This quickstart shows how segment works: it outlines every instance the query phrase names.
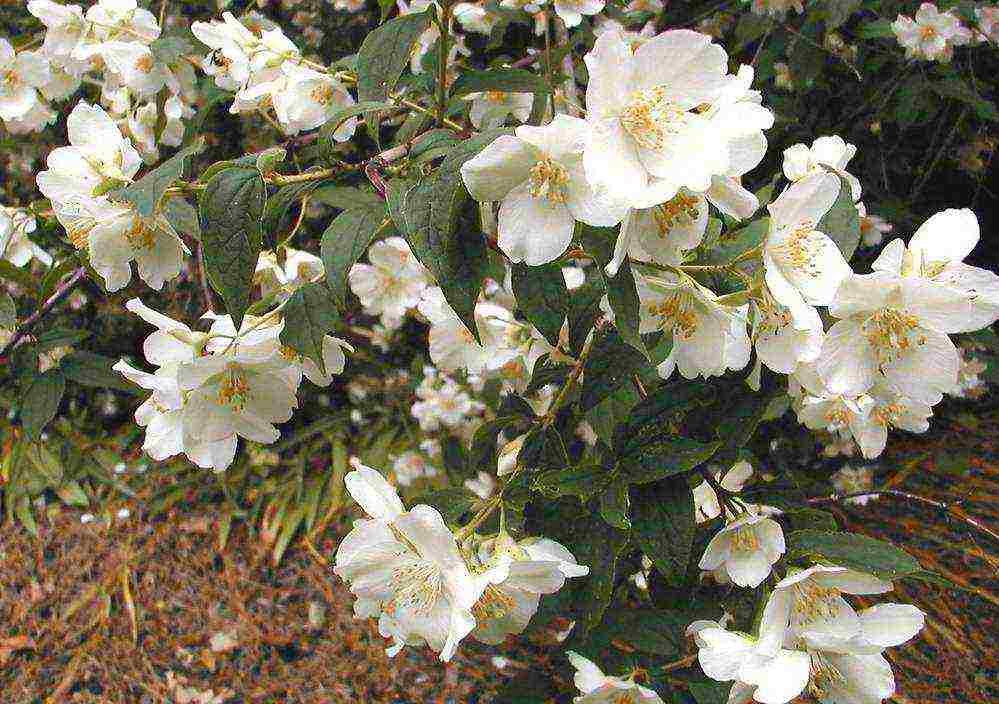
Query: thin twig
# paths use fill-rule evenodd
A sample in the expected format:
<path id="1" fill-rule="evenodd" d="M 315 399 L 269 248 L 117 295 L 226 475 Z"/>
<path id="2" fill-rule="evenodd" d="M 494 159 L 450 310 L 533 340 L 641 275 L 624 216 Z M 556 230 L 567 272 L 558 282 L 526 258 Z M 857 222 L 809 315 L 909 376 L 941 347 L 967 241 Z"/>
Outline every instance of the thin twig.
<path id="1" fill-rule="evenodd" d="M 203 302 L 206 311 L 213 311 L 214 304 L 213 297 L 208 282 L 204 256 L 202 243 L 198 242 L 196 250 L 198 265 L 198 273 Z"/>
<path id="2" fill-rule="evenodd" d="M 0 359 L 5 359 L 8 353 L 13 351 L 30 332 L 38 322 L 66 297 L 86 276 L 86 268 L 81 266 L 73 272 L 69 278 L 59 285 L 55 292 L 32 314 L 17 328 L 6 346 L 0 350 Z"/>
<path id="3" fill-rule="evenodd" d="M 823 497 L 818 497 L 807 500 L 808 505 L 821 505 L 831 503 L 841 503 L 853 498 L 889 496 L 936 509 L 954 518 L 975 530 L 999 542 L 999 532 L 985 525 L 977 519 L 968 515 L 964 510 L 954 504 L 937 500 L 895 489 L 883 489 L 843 494 L 834 494 Z"/>

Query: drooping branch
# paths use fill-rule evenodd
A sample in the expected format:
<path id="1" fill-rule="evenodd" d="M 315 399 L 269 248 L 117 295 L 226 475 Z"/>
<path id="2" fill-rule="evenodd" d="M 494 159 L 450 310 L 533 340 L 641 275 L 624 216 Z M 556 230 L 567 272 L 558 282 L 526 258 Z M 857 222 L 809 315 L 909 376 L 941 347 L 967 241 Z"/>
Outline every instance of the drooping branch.
<path id="1" fill-rule="evenodd" d="M 53 294 L 33 313 L 21 324 L 17 327 L 7 345 L 0 352 L 0 359 L 5 360 L 8 354 L 16 349 L 24 338 L 28 335 L 37 323 L 43 318 L 56 306 L 69 295 L 72 291 L 86 276 L 86 268 L 81 266 L 73 272 L 71 276 L 59 285 Z"/>

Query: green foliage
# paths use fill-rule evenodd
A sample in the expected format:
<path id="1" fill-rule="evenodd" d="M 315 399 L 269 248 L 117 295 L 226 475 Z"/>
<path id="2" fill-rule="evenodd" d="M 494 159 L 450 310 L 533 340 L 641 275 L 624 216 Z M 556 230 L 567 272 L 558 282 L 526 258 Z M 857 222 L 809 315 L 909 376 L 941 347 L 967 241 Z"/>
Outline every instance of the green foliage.
<path id="1" fill-rule="evenodd" d="M 22 423 L 29 438 L 37 439 L 44 428 L 55 416 L 65 391 L 66 380 L 62 373 L 56 370 L 49 370 L 39 375 L 33 379 L 24 391 L 20 410 Z"/>
<path id="2" fill-rule="evenodd" d="M 512 266 L 512 286 L 518 305 L 530 323 L 554 346 L 558 346 L 560 332 L 563 325 L 568 307 L 569 296 L 560 267 L 554 264 L 532 267 L 521 264 L 517 264 Z"/>
<path id="3" fill-rule="evenodd" d="M 675 586 L 683 586 L 686 580 L 687 567 L 691 559 L 695 532 L 694 500 L 688 483 L 684 477 L 671 477 L 636 487 L 633 520 L 635 540 L 667 582 Z"/>
<path id="4" fill-rule="evenodd" d="M 916 574 L 922 571 L 918 561 L 903 550 L 883 541 L 852 533 L 827 532 L 814 530 L 800 530 L 787 535 L 788 559 L 793 560 L 807 557 L 868 573 L 887 580 L 892 580 Z"/>
<path id="5" fill-rule="evenodd" d="M 292 295 L 283 308 L 285 324 L 280 334 L 281 342 L 289 346 L 297 352 L 314 361 L 322 372 L 326 371 L 322 351 L 324 337 L 333 331 L 339 321 L 339 316 L 331 295 L 326 286 L 321 283 L 310 283 L 302 286 Z"/>
<path id="6" fill-rule="evenodd" d="M 135 182 L 114 194 L 115 197 L 132 203 L 140 215 L 146 219 L 152 218 L 160 204 L 167 189 L 186 176 L 189 171 L 191 160 L 204 149 L 204 139 L 199 139 L 192 144 L 186 147 Z"/>
<path id="7" fill-rule="evenodd" d="M 206 269 L 213 286 L 221 295 L 237 329 L 249 304 L 253 276 L 262 246 L 262 219 L 266 202 L 266 187 L 258 169 L 241 166 L 233 166 L 221 170 L 208 181 L 200 203 L 200 224 Z"/>
<path id="8" fill-rule="evenodd" d="M 340 307 L 345 309 L 347 298 L 347 276 L 350 269 L 364 254 L 370 245 L 384 228 L 385 218 L 384 209 L 357 208 L 352 210 L 345 210 L 332 221 L 323 234 L 321 242 L 321 256 L 326 274 L 326 280 L 332 294 Z"/>

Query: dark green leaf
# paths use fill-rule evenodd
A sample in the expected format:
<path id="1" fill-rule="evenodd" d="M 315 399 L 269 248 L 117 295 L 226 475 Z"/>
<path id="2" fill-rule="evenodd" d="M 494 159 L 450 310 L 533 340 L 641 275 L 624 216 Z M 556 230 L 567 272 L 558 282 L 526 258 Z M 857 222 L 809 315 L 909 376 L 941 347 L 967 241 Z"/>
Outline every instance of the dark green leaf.
<path id="1" fill-rule="evenodd" d="M 729 683 L 725 683 L 710 681 L 693 681 L 687 683 L 687 687 L 697 704 L 726 704 L 729 700 L 729 693 L 732 685 Z"/>
<path id="2" fill-rule="evenodd" d="M 332 221 L 323 234 L 321 242 L 321 256 L 325 269 L 327 282 L 336 301 L 343 308 L 346 304 L 348 274 L 352 266 L 359 260 L 378 234 L 386 218 L 384 207 L 380 210 L 364 208 L 344 211 Z"/>
<path id="3" fill-rule="evenodd" d="M 793 560 L 809 557 L 844 567 L 871 574 L 882 579 L 891 580 L 922 572 L 917 560 L 906 552 L 887 542 L 852 533 L 803 530 L 789 533 L 787 537 L 788 559 Z"/>
<path id="4" fill-rule="evenodd" d="M 837 245 L 847 261 L 851 259 L 860 241 L 860 221 L 859 214 L 853 200 L 850 183 L 841 177 L 841 186 L 839 195 L 833 206 L 820 221 L 816 229 L 830 237 Z"/>
<path id="5" fill-rule="evenodd" d="M 618 231 L 614 228 L 602 228 L 585 226 L 580 228 L 580 239 L 587 253 L 591 255 L 596 263 L 606 286 L 608 301 L 614 314 L 614 322 L 623 340 L 647 357 L 647 351 L 639 333 L 639 300 L 635 280 L 628 261 L 623 262 L 614 277 L 607 277 L 605 268 L 612 259 Z"/>
<path id="6" fill-rule="evenodd" d="M 569 297 L 561 267 L 554 264 L 533 267 L 515 263 L 512 268 L 512 281 L 513 291 L 519 308 L 528 320 L 545 338 L 553 347 L 558 347 L 560 332 L 565 320 Z"/>
<path id="7" fill-rule="evenodd" d="M 557 498 L 565 496 L 575 496 L 584 502 L 603 491 L 611 479 L 609 472 L 601 465 L 596 462 L 567 468 L 548 470 L 536 473 L 532 479 L 532 489 L 549 498 Z"/>
<path id="8" fill-rule="evenodd" d="M 671 477 L 658 482 L 637 487 L 632 518 L 635 538 L 644 553 L 650 559 L 667 582 L 674 586 L 682 586 L 685 581 L 696 529 L 693 494 L 685 478 Z"/>
<path id="9" fill-rule="evenodd" d="M 569 462 L 565 444 L 560 435 L 553 427 L 537 427 L 529 432 L 518 455 L 518 462 L 522 467 L 532 470 L 562 469 L 568 466 Z"/>
<path id="10" fill-rule="evenodd" d="M 838 526 L 835 517 L 829 512 L 817 509 L 805 507 L 785 511 L 784 517 L 787 521 L 791 531 L 810 530 L 829 532 L 834 532 L 838 530 Z"/>
<path id="11" fill-rule="evenodd" d="M 0 328 L 11 330 L 17 325 L 17 311 L 15 303 L 9 294 L 5 291 L 0 291 Z"/>
<path id="12" fill-rule="evenodd" d="M 21 403 L 20 412 L 21 421 L 28 438 L 37 439 L 43 429 L 56 415 L 65 390 L 65 379 L 60 371 L 54 370 L 49 370 L 34 378 L 26 389 Z"/>
<path id="13" fill-rule="evenodd" d="M 312 196 L 312 200 L 339 210 L 368 209 L 377 209 L 385 207 L 385 201 L 373 190 L 344 186 L 326 184 L 317 189 Z"/>
<path id="14" fill-rule="evenodd" d="M 880 19 L 863 23 L 858 30 L 858 38 L 865 39 L 888 38 L 894 38 L 894 32 L 892 28 L 892 21 L 888 19 Z"/>
<path id="15" fill-rule="evenodd" d="M 220 293 L 237 329 L 249 304 L 253 278 L 262 244 L 261 221 L 266 201 L 266 188 L 263 180 L 256 168 L 232 167 L 220 171 L 209 180 L 201 199 L 199 214 L 206 270 L 214 288 Z"/>
<path id="16" fill-rule="evenodd" d="M 413 504 L 424 504 L 432 506 L 440 512 L 447 523 L 455 524 L 477 504 L 479 498 L 464 489 L 450 488 L 426 493 L 416 498 Z"/>
<path id="17" fill-rule="evenodd" d="M 394 103 L 381 100 L 359 102 L 345 107 L 334 113 L 322 127 L 318 140 L 322 154 L 331 157 L 338 141 L 333 137 L 341 125 L 350 119 L 358 116 L 390 109 L 396 107 Z"/>
<path id="18" fill-rule="evenodd" d="M 190 162 L 196 154 L 200 153 L 204 146 L 204 139 L 199 140 L 186 147 L 138 180 L 112 195 L 114 198 L 127 201 L 133 204 L 142 218 L 147 219 L 152 218 L 166 190 L 179 180 L 184 178 L 190 166 Z"/>
<path id="19" fill-rule="evenodd" d="M 459 484 L 474 473 L 469 471 L 469 459 L 461 440 L 453 436 L 447 436 L 441 440 L 442 452 L 442 460 L 449 477 L 453 483 Z"/>
<path id="20" fill-rule="evenodd" d="M 453 83 L 450 93 L 457 98 L 471 93 L 492 91 L 505 92 L 536 93 L 541 92 L 548 93 L 550 90 L 543 77 L 523 69 L 511 68 L 494 68 L 486 70 L 473 70 L 465 72 Z"/>
<path id="21" fill-rule="evenodd" d="M 426 11 L 399 16 L 370 32 L 363 41 L 358 52 L 356 69 L 358 98 L 359 102 L 385 101 L 394 89 L 402 73 L 409 64 L 413 46 L 418 38 L 428 26 L 434 8 L 432 4 Z"/>
<path id="22" fill-rule="evenodd" d="M 200 242 L 201 238 L 198 210 L 182 197 L 165 197 L 161 203 L 161 211 L 163 215 L 178 234 L 185 235 Z"/>
<path id="23" fill-rule="evenodd" d="M 580 526 L 579 540 L 573 544 L 572 552 L 580 564 L 589 566 L 590 571 L 581 590 L 576 607 L 578 627 L 584 635 L 599 625 L 611 600 L 618 560 L 628 542 L 628 533 L 609 526 L 599 519 L 592 520 L 585 526 Z"/>
<path id="24" fill-rule="evenodd" d="M 310 283 L 299 288 L 288 301 L 283 310 L 284 326 L 280 334 L 281 342 L 314 361 L 325 374 L 325 365 L 322 352 L 324 337 L 335 329 L 339 317 L 331 295 L 326 286 L 320 283 Z"/>
<path id="25" fill-rule="evenodd" d="M 596 338 L 584 367 L 584 380 L 581 397 L 581 409 L 585 411 L 592 408 L 623 384 L 630 383 L 632 375 L 639 371 L 647 362 L 646 358 L 639 352 L 623 341 L 617 330 L 608 327 L 596 332 Z"/>
<path id="26" fill-rule="evenodd" d="M 60 363 L 60 368 L 66 379 L 85 386 L 115 389 L 131 393 L 138 393 L 139 388 L 111 368 L 116 361 L 101 355 L 85 351 L 74 351 L 65 356 Z"/>
<path id="27" fill-rule="evenodd" d="M 826 3 L 825 9 L 826 25 L 826 30 L 831 31 L 837 29 L 847 21 L 853 13 L 858 11 L 863 4 L 863 0 L 831 0 Z"/>
<path id="28" fill-rule="evenodd" d="M 611 526 L 624 530 L 632 529 L 632 522 L 629 516 L 630 506 L 629 488 L 627 482 L 615 482 L 600 495 L 600 515 Z"/>
<path id="29" fill-rule="evenodd" d="M 593 279 L 571 293 L 567 317 L 569 333 L 569 349 L 572 354 L 578 354 L 595 321 L 600 315 L 600 301 L 604 293 L 604 287 L 599 279 Z"/>
<path id="30" fill-rule="evenodd" d="M 261 228 L 267 248 L 274 249 L 285 237 L 284 231 L 289 225 L 291 220 L 289 213 L 296 203 L 302 204 L 304 199 L 312 193 L 319 185 L 320 181 L 307 181 L 283 186 L 267 198 L 261 221 Z"/>

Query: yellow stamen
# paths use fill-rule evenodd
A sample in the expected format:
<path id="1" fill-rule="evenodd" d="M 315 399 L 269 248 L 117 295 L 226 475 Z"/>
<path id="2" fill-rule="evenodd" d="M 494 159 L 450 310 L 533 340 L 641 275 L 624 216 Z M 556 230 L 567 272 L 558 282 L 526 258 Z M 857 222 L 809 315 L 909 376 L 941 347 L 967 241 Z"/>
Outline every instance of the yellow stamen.
<path id="1" fill-rule="evenodd" d="M 654 151 L 664 151 L 670 137 L 680 132 L 686 125 L 689 119 L 688 111 L 681 107 L 671 99 L 665 86 L 659 86 L 634 93 L 620 115 L 621 124 L 640 145 Z"/>
<path id="2" fill-rule="evenodd" d="M 565 203 L 566 199 L 564 188 L 568 183 L 569 179 L 568 173 L 562 165 L 549 158 L 544 158 L 536 163 L 530 170 L 531 195 L 536 198 L 547 198 L 551 204 L 560 204 Z"/>

